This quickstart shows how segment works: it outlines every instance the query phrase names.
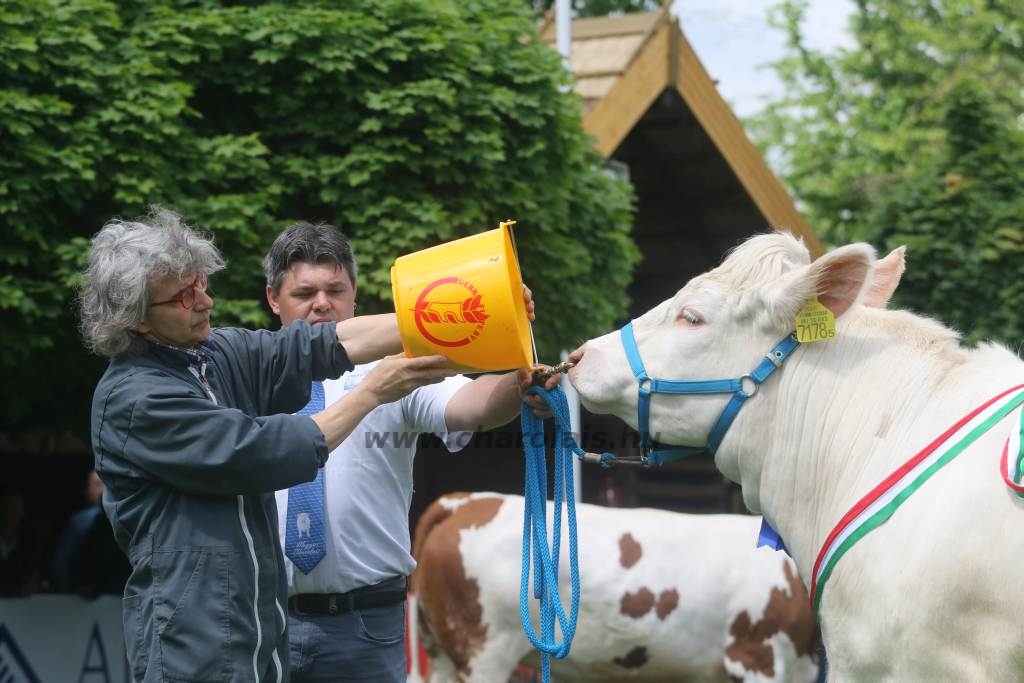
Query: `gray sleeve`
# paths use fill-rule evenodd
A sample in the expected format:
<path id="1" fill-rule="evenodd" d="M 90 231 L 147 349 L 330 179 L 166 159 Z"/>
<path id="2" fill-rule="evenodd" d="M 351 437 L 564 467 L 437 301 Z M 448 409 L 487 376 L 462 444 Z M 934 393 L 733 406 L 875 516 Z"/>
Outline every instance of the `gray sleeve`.
<path id="1" fill-rule="evenodd" d="M 186 492 L 205 495 L 228 495 L 270 492 L 312 480 L 328 456 L 327 443 L 318 426 L 308 417 L 281 414 L 262 417 L 251 417 L 236 409 L 218 406 L 203 397 L 185 395 L 171 387 L 162 389 L 159 385 L 125 406 L 126 412 L 108 416 L 110 420 L 97 445 L 106 457 L 113 457 L 120 461 L 126 475 L 157 480 Z M 129 424 L 115 427 L 126 416 Z"/>
<path id="2" fill-rule="evenodd" d="M 277 331 L 253 331 L 235 328 L 216 329 L 212 337 L 218 349 L 218 368 L 236 389 L 243 387 L 260 414 L 293 413 L 299 410 L 309 401 L 311 380 L 336 379 L 354 367 L 337 338 L 335 324 L 320 324 L 311 326 L 304 321 L 298 321 Z"/>

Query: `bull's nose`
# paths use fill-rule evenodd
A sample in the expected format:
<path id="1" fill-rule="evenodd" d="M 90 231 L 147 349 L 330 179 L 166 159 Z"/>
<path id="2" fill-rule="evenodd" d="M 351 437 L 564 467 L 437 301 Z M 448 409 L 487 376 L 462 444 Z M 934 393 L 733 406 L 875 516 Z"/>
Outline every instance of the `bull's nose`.
<path id="1" fill-rule="evenodd" d="M 579 347 L 573 351 L 569 354 L 567 360 L 575 365 L 579 363 L 582 359 L 585 353 L 585 349 L 586 345 L 584 344 Z"/>

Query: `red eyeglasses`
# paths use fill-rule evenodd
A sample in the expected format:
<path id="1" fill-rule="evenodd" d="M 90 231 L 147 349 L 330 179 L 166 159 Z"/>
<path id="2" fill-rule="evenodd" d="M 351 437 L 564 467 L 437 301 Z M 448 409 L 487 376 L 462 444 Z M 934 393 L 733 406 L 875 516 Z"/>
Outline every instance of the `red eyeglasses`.
<path id="1" fill-rule="evenodd" d="M 191 309 L 195 302 L 196 294 L 196 290 L 205 292 L 208 284 L 208 278 L 206 274 L 199 272 L 196 276 L 192 283 L 177 292 L 173 298 L 163 301 L 150 303 L 150 307 L 155 306 L 178 303 L 185 309 Z"/>

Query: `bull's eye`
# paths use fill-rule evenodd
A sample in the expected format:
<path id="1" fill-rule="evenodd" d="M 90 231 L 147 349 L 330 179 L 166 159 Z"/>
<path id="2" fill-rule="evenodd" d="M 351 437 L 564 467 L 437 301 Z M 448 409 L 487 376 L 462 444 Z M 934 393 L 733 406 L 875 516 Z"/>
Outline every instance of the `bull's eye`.
<path id="1" fill-rule="evenodd" d="M 692 326 L 698 326 L 703 324 L 704 322 L 703 318 L 695 311 L 691 308 L 685 306 L 680 312 L 677 317 L 677 322 L 683 322 Z"/>

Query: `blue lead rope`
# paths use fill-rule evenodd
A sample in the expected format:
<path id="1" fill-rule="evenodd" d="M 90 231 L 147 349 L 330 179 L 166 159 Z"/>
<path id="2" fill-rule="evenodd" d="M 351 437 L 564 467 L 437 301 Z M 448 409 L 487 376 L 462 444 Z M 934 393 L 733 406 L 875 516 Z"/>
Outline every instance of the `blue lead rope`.
<path id="1" fill-rule="evenodd" d="M 572 471 L 572 455 L 582 457 L 583 451 L 575 442 L 571 430 L 568 406 L 564 393 L 559 387 L 549 390 L 533 386 L 524 393 L 540 395 L 555 415 L 555 448 L 553 482 L 553 514 L 550 553 L 548 549 L 546 518 L 547 482 L 544 422 L 525 405 L 521 412 L 525 457 L 525 490 L 520 599 L 521 621 L 526 635 L 532 644 L 541 654 L 542 680 L 546 683 L 550 680 L 550 657 L 563 658 L 568 655 L 576 628 L 580 594 L 578 564 L 575 504 Z M 565 502 L 568 534 L 571 599 L 570 610 L 567 618 L 558 590 L 561 520 L 561 508 Z M 534 570 L 534 597 L 540 601 L 540 637 L 534 631 L 529 608 L 529 582 L 532 561 Z M 563 640 L 555 643 L 554 626 L 557 617 Z"/>

